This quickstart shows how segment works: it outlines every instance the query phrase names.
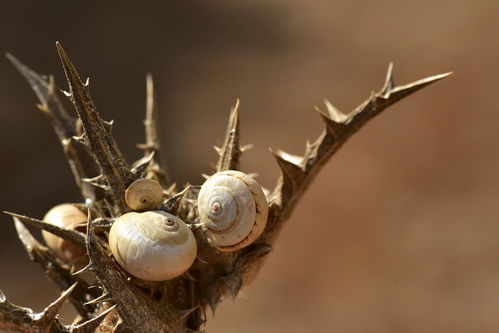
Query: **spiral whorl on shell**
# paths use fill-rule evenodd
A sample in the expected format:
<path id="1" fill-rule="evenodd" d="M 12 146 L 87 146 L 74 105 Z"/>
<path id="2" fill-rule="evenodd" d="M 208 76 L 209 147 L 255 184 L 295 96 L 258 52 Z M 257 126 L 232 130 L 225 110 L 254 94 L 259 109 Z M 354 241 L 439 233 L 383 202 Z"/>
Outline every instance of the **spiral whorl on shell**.
<path id="1" fill-rule="evenodd" d="M 261 235 L 267 222 L 268 210 L 267 200 L 263 191 L 256 181 L 248 175 L 239 171 L 229 170 L 216 173 L 212 176 L 202 185 L 198 198 L 198 206 L 201 222 L 206 226 L 211 242 L 222 251 L 235 251 L 251 244 Z"/>
<path id="2" fill-rule="evenodd" d="M 139 211 L 156 209 L 161 202 L 163 197 L 163 193 L 161 185 L 157 181 L 150 179 L 146 178 L 142 178 L 135 181 L 129 185 L 125 193 L 125 200 L 128 206 L 133 209 Z"/>
<path id="3" fill-rule="evenodd" d="M 141 213 L 132 212 L 120 216 L 113 224 L 109 234 L 109 244 L 111 252 L 120 265 L 131 274 L 146 281 L 162 281 L 174 278 L 184 273 L 194 262 L 197 252 L 197 245 L 192 231 L 180 218 L 162 211 L 148 211 Z"/>

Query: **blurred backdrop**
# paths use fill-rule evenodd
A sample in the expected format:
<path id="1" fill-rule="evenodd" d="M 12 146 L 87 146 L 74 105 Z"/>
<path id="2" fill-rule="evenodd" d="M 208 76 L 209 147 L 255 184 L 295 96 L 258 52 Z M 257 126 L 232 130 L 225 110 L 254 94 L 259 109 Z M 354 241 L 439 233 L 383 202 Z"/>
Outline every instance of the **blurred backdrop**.
<path id="1" fill-rule="evenodd" d="M 226 300 L 207 324 L 208 332 L 496 332 L 499 328 L 499 108 L 497 94 L 499 83 L 498 1 L 354 1 L 242 0 L 117 2 L 91 1 L 82 2 L 17 0 L 0 3 L 0 53 L 10 52 L 38 72 L 54 74 L 59 87 L 67 88 L 53 43 L 60 40 L 84 78 L 90 75 L 92 95 L 104 119 L 115 119 L 114 135 L 130 162 L 142 154 L 134 145 L 143 141 L 146 72 L 154 74 L 160 112 L 161 139 L 172 177 L 179 183 L 199 183 L 217 157 L 211 146 L 222 141 L 230 106 L 240 97 L 243 143 L 254 143 L 256 147 L 243 156 L 243 170 L 260 174 L 258 181 L 272 188 L 279 174 L 268 147 L 302 154 L 307 139 L 315 140 L 323 126 L 312 108 L 326 98 L 343 111 L 350 111 L 382 86 L 389 61 L 395 62 L 395 80 L 402 84 L 434 74 L 452 71 L 456 74 L 400 102 L 362 129 L 335 155 L 306 194 L 279 239 L 258 279 L 234 301 Z M 35 107 L 35 94 L 5 58 L 0 59 L 0 208 L 40 218 L 54 204 L 80 200 L 58 142 L 48 122 Z M 11 301 L 40 311 L 58 294 L 37 265 L 30 262 L 16 235 L 10 218 L 3 215 L 0 219 L 0 287 Z"/>

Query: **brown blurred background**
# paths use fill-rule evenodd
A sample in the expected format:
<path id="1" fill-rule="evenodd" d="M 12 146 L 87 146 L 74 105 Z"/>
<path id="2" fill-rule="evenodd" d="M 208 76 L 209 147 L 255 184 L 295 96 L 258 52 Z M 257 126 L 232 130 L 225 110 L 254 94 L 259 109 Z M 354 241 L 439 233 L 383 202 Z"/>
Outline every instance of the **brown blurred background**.
<path id="1" fill-rule="evenodd" d="M 499 89 L 499 1 L 300 1 L 294 0 L 254 1 L 244 0 L 116 2 L 84 2 L 19 0 L 0 3 L 0 53 L 10 52 L 38 72 L 54 74 L 60 87 L 66 87 L 53 42 L 61 41 L 83 76 L 91 76 L 93 98 L 105 119 L 116 119 L 114 134 L 130 162 L 142 154 L 133 145 L 143 141 L 142 120 L 144 116 L 146 72 L 153 72 L 161 115 L 161 139 L 173 178 L 179 182 L 202 183 L 201 173 L 208 172 L 216 156 L 211 146 L 222 140 L 230 106 L 240 97 L 243 141 L 256 146 L 242 158 L 244 171 L 260 173 L 259 182 L 272 188 L 279 173 L 267 147 L 302 153 L 307 139 L 315 140 L 321 130 L 321 122 L 312 109 L 326 97 L 342 110 L 350 111 L 382 86 L 388 62 L 395 62 L 395 79 L 402 84 L 437 73 L 452 71 L 456 74 L 400 102 L 356 134 L 328 164 L 298 206 L 256 282 L 235 301 L 225 300 L 207 326 L 210 332 L 495 332 L 499 329 L 499 108 L 497 96 Z M 60 147 L 47 121 L 35 108 L 36 99 L 26 83 L 5 58 L 0 60 L 0 135 L 1 177 L 0 208 L 40 218 L 54 204 L 80 200 Z M 58 294 L 38 267 L 29 261 L 7 216 L 0 217 L 0 287 L 13 302 L 40 310 Z"/>

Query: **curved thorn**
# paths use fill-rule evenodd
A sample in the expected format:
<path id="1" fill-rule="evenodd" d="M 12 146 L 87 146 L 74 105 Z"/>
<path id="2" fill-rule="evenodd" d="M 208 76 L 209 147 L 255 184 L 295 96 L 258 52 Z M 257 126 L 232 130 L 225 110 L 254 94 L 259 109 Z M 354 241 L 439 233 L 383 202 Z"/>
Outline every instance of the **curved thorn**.
<path id="1" fill-rule="evenodd" d="M 75 325 L 71 325 L 70 329 L 70 333 L 91 333 L 95 331 L 95 330 L 101 323 L 111 311 L 112 311 L 116 308 L 116 304 L 104 311 L 97 316 L 81 324 Z"/>
<path id="2" fill-rule="evenodd" d="M 387 93 L 388 91 L 392 90 L 395 86 L 395 82 L 393 76 L 393 62 L 390 62 L 388 68 L 384 85 L 380 92 L 383 95 Z"/>
<path id="3" fill-rule="evenodd" d="M 43 313 L 37 314 L 36 325 L 37 326 L 42 328 L 49 327 L 52 322 L 53 322 L 59 311 L 72 292 L 75 288 L 78 282 L 76 282 L 62 293 L 57 299 L 44 309 Z"/>
<path id="4" fill-rule="evenodd" d="M 44 221 L 17 214 L 12 212 L 4 211 L 4 213 L 18 219 L 22 222 L 30 225 L 39 229 L 47 231 L 53 234 L 66 240 L 71 242 L 81 248 L 85 248 L 85 236 L 79 232 L 69 229 L 62 228 Z"/>

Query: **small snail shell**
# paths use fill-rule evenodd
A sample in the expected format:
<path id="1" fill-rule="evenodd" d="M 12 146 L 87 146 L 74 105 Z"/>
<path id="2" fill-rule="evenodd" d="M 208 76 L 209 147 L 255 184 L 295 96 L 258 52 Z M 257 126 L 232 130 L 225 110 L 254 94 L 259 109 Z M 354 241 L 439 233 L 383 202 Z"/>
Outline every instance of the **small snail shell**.
<path id="1" fill-rule="evenodd" d="M 141 213 L 127 213 L 119 217 L 113 224 L 109 233 L 109 247 L 114 257 L 123 268 L 131 274 L 143 280 L 150 281 L 162 281 L 174 278 L 185 272 L 195 260 L 197 252 L 197 245 L 192 231 L 180 218 L 162 211 L 149 211 Z"/>
<path id="2" fill-rule="evenodd" d="M 211 241 L 222 251 L 235 251 L 251 244 L 261 235 L 267 222 L 268 210 L 267 200 L 263 191 L 256 181 L 246 174 L 238 171 L 230 170 L 216 173 L 208 179 L 202 186 L 198 196 L 198 206 L 201 222 L 207 227 Z"/>
<path id="3" fill-rule="evenodd" d="M 77 225 L 87 222 L 87 215 L 73 205 L 69 204 L 61 204 L 54 207 L 47 212 L 43 219 L 44 221 L 63 228 L 74 229 Z M 68 263 L 78 265 L 86 262 L 87 260 L 85 250 L 78 247 L 72 243 L 46 231 L 42 231 L 42 235 L 47 245 L 63 260 Z"/>
<path id="4" fill-rule="evenodd" d="M 161 185 L 157 181 L 150 179 L 146 178 L 142 178 L 135 181 L 129 186 L 125 192 L 125 200 L 128 206 L 133 209 L 138 211 L 149 210 L 157 208 L 162 201 L 163 197 L 163 191 Z"/>

